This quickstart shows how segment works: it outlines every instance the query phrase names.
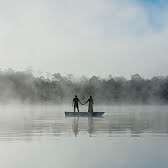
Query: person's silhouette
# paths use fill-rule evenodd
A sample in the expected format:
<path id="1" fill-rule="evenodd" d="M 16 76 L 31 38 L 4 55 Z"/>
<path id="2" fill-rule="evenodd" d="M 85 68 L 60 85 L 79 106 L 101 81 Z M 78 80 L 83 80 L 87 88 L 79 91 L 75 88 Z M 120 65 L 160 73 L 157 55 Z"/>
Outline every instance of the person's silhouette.
<path id="1" fill-rule="evenodd" d="M 85 104 L 89 102 L 88 108 L 88 112 L 93 112 L 93 106 L 94 102 L 93 104 L 93 99 L 91 95 L 90 97 L 86 102 Z"/>
<path id="2" fill-rule="evenodd" d="M 79 113 L 79 104 L 78 103 L 82 104 L 83 105 L 78 98 L 76 94 L 75 97 L 73 100 L 72 106 L 74 106 L 74 113 L 76 109 L 76 107 Z"/>

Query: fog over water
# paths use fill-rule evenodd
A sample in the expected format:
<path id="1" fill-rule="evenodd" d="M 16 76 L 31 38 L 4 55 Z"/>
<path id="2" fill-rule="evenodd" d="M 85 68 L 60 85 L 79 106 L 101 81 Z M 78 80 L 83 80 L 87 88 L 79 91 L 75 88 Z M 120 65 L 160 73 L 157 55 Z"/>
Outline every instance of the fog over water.
<path id="1" fill-rule="evenodd" d="M 127 105 L 99 106 L 95 106 L 95 111 L 105 111 L 103 118 L 91 117 L 65 117 L 64 112 L 65 110 L 72 111 L 72 106 L 70 105 L 65 106 L 45 105 L 16 105 L 0 105 L 0 155 L 1 159 L 0 166 L 7 168 L 27 168 L 31 167 L 34 168 L 39 167 L 43 168 L 48 167 L 56 167 L 67 168 L 71 167 L 75 168 L 80 167 L 91 167 L 98 168 L 104 167 L 108 168 L 115 167 L 119 168 L 142 167 L 146 168 L 151 167 L 160 167 L 165 168 L 168 166 L 167 161 L 168 150 L 167 146 L 168 134 L 168 115 L 167 111 L 168 107 L 165 105 Z M 86 111 L 87 106 L 80 106 L 80 111 Z"/>
<path id="2" fill-rule="evenodd" d="M 0 130 L 0 140 L 4 141 L 7 140 L 15 141 L 16 140 L 23 140 L 31 141 L 35 140 L 56 139 L 61 139 L 64 137 L 76 137 L 80 136 L 95 137 L 99 136 L 102 137 L 111 137 L 115 136 L 128 137 L 136 136 L 134 137 L 155 136 L 168 136 L 168 122 L 167 124 L 168 117 L 167 110 L 168 106 L 154 105 L 148 106 L 132 105 L 126 105 L 120 106 L 116 105 L 112 106 L 97 106 L 93 109 L 96 111 L 104 111 L 105 113 L 103 117 L 65 117 L 64 111 L 72 111 L 73 108 L 69 105 L 70 106 L 38 105 L 14 105 L 2 106 L 1 104 L 0 115 L 0 121 L 1 125 Z M 80 107 L 80 111 L 87 111 L 87 106 Z"/>

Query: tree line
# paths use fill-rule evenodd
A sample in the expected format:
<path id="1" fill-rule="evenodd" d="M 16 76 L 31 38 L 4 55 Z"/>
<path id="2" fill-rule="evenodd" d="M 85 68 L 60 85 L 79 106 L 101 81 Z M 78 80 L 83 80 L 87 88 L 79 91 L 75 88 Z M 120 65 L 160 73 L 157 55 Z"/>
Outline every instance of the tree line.
<path id="1" fill-rule="evenodd" d="M 156 76 L 150 79 L 146 79 L 142 78 L 139 74 L 133 74 L 129 80 L 123 77 L 112 77 L 111 75 L 107 78 L 102 78 L 97 76 L 93 76 L 89 78 L 84 76 L 80 78 L 76 79 L 72 74 L 66 75 L 68 76 L 63 76 L 59 73 L 52 74 L 48 77 L 44 76 L 36 77 L 31 72 L 25 71 L 15 71 L 10 69 L 5 71 L 0 71 L 0 102 L 5 103 L 3 102 L 18 101 L 32 103 L 71 103 L 73 96 L 77 94 L 80 99 L 84 101 L 91 95 L 93 96 L 94 100 L 97 104 L 106 103 L 104 104 L 121 103 L 147 103 L 145 104 L 154 103 L 168 103 L 168 76 Z"/>

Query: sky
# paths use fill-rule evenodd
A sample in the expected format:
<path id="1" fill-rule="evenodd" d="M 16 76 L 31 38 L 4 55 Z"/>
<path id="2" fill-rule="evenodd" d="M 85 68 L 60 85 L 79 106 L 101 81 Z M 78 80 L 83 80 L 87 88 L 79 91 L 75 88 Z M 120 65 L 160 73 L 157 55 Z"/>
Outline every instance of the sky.
<path id="1" fill-rule="evenodd" d="M 150 78 L 153 76 L 168 75 L 168 24 L 168 1 L 164 0 L 75 0 L 0 0 L 0 69 L 12 68 L 15 70 L 23 70 L 30 68 L 37 72 L 45 72 L 67 74 L 93 76 L 91 75 L 106 76 L 112 73 L 112 76 L 123 76 L 128 77 L 133 74 L 137 73 L 146 78 Z"/>

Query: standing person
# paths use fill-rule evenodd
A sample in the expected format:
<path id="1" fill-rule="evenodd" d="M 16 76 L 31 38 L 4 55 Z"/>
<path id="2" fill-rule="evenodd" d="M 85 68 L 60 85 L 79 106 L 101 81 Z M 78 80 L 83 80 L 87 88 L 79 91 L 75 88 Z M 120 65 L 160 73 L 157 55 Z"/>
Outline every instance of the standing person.
<path id="1" fill-rule="evenodd" d="M 83 105 L 78 98 L 76 94 L 75 97 L 73 100 L 72 106 L 74 106 L 74 112 L 75 112 L 76 107 L 79 113 L 79 106 L 78 102 Z"/>
<path id="2" fill-rule="evenodd" d="M 88 112 L 92 113 L 93 111 L 93 106 L 94 102 L 93 104 L 93 99 L 91 95 L 90 98 L 86 101 L 85 105 L 88 101 L 89 103 L 88 108 Z"/>

